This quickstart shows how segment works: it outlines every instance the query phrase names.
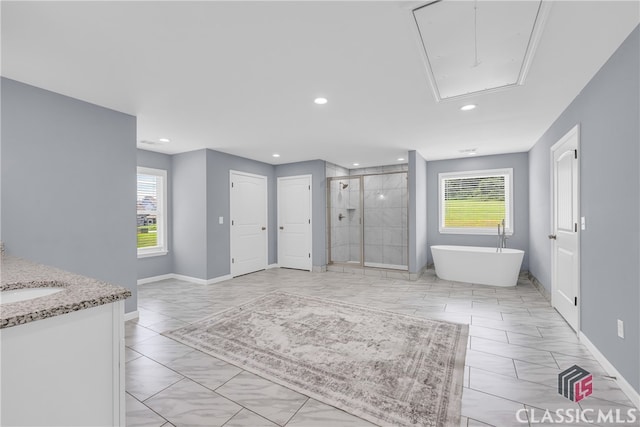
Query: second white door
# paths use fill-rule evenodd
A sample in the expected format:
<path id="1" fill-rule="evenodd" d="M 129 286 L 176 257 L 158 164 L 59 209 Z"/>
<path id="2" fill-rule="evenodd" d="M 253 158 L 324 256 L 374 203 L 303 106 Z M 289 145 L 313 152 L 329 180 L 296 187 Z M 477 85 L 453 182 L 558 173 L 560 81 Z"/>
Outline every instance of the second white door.
<path id="1" fill-rule="evenodd" d="M 312 179 L 311 175 L 284 177 L 278 178 L 278 263 L 280 267 L 307 270 L 312 271 L 312 249 L 311 187 Z"/>
<path id="2" fill-rule="evenodd" d="M 267 216 L 267 177 L 235 171 L 231 171 L 230 176 L 231 251 L 231 273 L 233 277 L 265 269 L 267 265 L 268 241 Z"/>

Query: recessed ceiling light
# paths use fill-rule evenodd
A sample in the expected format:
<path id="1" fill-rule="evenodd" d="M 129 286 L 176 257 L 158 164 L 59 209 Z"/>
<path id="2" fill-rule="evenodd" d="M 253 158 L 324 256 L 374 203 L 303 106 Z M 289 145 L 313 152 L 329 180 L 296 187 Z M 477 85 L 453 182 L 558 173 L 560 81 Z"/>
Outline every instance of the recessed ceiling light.
<path id="1" fill-rule="evenodd" d="M 169 143 L 170 141 L 170 139 L 166 138 L 159 138 L 159 141 L 163 143 Z"/>
<path id="2" fill-rule="evenodd" d="M 472 156 L 477 154 L 476 150 L 478 149 L 476 148 L 470 148 L 468 149 L 464 149 L 460 150 L 460 153 Z"/>
<path id="3" fill-rule="evenodd" d="M 314 103 L 319 105 L 323 105 L 327 103 L 328 101 L 327 99 L 322 97 L 317 97 L 319 98 L 314 99 Z"/>
<path id="4" fill-rule="evenodd" d="M 351 165 L 355 166 L 359 166 L 361 164 L 357 163 L 354 163 Z"/>
<path id="5" fill-rule="evenodd" d="M 406 159 L 401 157 L 396 160 L 398 161 L 406 161 L 404 160 Z"/>
<path id="6" fill-rule="evenodd" d="M 461 107 L 460 110 L 464 111 L 468 111 L 472 110 L 476 108 L 476 105 L 472 104 L 468 104 Z"/>
<path id="7" fill-rule="evenodd" d="M 280 154 L 275 153 L 271 155 L 273 156 L 272 157 L 276 158 L 280 157 Z"/>

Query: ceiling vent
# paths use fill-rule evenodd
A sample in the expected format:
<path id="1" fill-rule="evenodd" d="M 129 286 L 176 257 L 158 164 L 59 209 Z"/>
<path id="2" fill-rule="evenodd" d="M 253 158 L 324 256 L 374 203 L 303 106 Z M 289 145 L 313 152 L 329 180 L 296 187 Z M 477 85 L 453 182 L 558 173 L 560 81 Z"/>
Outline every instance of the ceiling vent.
<path id="1" fill-rule="evenodd" d="M 469 96 L 516 86 L 523 84 L 530 66 L 550 8 L 550 1 L 469 1 L 439 0 L 412 10 L 426 58 L 427 69 L 435 96 L 438 101 Z"/>

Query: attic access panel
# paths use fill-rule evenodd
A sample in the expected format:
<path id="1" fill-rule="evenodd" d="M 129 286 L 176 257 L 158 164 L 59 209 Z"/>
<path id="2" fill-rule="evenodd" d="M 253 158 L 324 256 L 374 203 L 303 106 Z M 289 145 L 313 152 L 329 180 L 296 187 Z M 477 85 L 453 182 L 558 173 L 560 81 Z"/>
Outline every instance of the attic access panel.
<path id="1" fill-rule="evenodd" d="M 482 92 L 511 87 L 523 84 L 545 21 L 550 6 L 547 1 L 469 1 L 439 0 L 412 10 L 426 56 L 427 70 L 437 101 L 478 94 Z"/>

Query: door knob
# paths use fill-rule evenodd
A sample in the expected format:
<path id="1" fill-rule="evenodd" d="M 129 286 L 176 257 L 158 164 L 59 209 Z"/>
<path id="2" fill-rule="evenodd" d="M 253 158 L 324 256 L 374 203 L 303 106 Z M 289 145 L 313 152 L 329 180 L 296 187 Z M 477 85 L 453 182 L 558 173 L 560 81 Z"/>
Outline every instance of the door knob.
<path id="1" fill-rule="evenodd" d="M 284 230 L 284 227 L 282 226 L 279 227 L 280 230 Z"/>
<path id="2" fill-rule="evenodd" d="M 264 231 L 265 229 L 266 231 L 266 227 L 262 226 L 264 227 L 260 228 Z"/>
<path id="3" fill-rule="evenodd" d="M 556 240 L 557 236 L 555 234 L 551 234 L 547 236 L 549 237 L 548 238 L 552 240 Z"/>

